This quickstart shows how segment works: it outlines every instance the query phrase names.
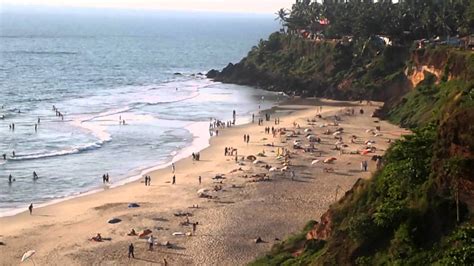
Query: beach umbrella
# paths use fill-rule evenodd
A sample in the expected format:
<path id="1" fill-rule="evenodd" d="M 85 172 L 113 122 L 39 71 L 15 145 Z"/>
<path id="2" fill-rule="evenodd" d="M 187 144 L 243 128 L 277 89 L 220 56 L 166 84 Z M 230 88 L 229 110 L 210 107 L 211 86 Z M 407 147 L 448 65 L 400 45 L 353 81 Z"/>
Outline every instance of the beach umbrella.
<path id="1" fill-rule="evenodd" d="M 118 218 L 113 218 L 109 220 L 108 223 L 113 224 L 115 224 L 121 222 L 122 220 Z"/>
<path id="2" fill-rule="evenodd" d="M 139 235 L 138 237 L 141 238 L 145 238 L 150 234 L 153 232 L 149 229 L 144 229 Z"/>
<path id="3" fill-rule="evenodd" d="M 23 254 L 21 261 L 22 262 L 26 261 L 28 259 L 34 255 L 36 251 L 34 250 L 31 250 L 27 251 L 27 252 Z"/>
<path id="4" fill-rule="evenodd" d="M 251 161 L 255 161 L 257 158 L 257 157 L 253 155 L 249 155 L 248 157 L 247 155 L 247 159 Z"/>
<path id="5" fill-rule="evenodd" d="M 197 192 L 197 194 L 203 194 L 208 192 L 209 190 L 210 189 L 203 188 L 201 190 L 200 188 Z"/>
<path id="6" fill-rule="evenodd" d="M 338 160 L 334 157 L 331 157 L 326 159 L 325 158 L 324 163 L 331 163 L 336 160 Z"/>

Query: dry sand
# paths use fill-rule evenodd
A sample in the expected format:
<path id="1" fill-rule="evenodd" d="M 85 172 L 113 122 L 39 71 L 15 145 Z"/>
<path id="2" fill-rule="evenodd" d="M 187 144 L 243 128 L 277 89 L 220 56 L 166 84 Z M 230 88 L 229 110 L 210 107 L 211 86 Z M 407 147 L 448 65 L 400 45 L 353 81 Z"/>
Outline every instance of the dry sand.
<path id="1" fill-rule="evenodd" d="M 219 136 L 211 138 L 211 146 L 201 152 L 201 160 L 197 162 L 188 157 L 176 163 L 176 186 L 170 183 L 172 175 L 170 167 L 151 173 L 151 186 L 145 187 L 142 180 L 101 192 L 76 198 L 34 210 L 32 215 L 26 212 L 10 217 L 0 218 L 0 239 L 5 245 L 0 245 L 0 265 L 19 265 L 23 253 L 32 249 L 37 250 L 33 258 L 36 265 L 115 265 L 119 264 L 156 265 L 164 264 L 164 258 L 169 265 L 240 265 L 245 264 L 268 251 L 274 243 L 301 229 L 307 221 L 319 218 L 322 213 L 360 178 L 369 178 L 370 172 L 375 170 L 375 162 L 370 160 L 374 154 L 382 155 L 389 145 L 388 139 L 396 139 L 409 132 L 383 121 L 371 117 L 372 112 L 381 104 L 361 105 L 357 102 L 341 102 L 309 99 L 305 100 L 292 100 L 271 110 L 272 120 L 259 127 L 256 123 L 219 130 Z M 262 167 L 266 164 L 282 169 L 282 161 L 276 158 L 277 147 L 286 147 L 291 150 L 290 169 L 296 173 L 293 181 L 290 172 L 275 171 L 271 172 Z M 172 247 L 158 246 L 149 252 L 146 240 L 126 235 L 132 228 L 139 232 L 144 229 L 151 229 L 158 243 L 169 241 Z M 321 144 L 316 144 L 317 152 L 306 152 L 292 147 L 294 140 L 301 139 L 304 146 L 310 143 L 305 137 L 307 128 L 322 139 Z M 257 158 L 265 163 L 256 164 L 246 159 L 238 165 L 232 156 L 224 156 L 224 147 L 237 147 L 239 157 L 257 154 L 264 151 L 266 156 Z M 343 140 L 347 146 L 343 154 L 333 149 L 336 141 L 335 136 L 322 134 L 327 128 L 334 132 L 337 127 L 344 127 Z M 173 232 L 192 232 L 192 226 L 179 225 L 187 219 L 173 215 L 179 211 L 190 213 L 189 222 L 199 222 L 194 236 L 172 236 Z M 290 138 L 273 136 L 263 132 L 266 126 L 299 131 L 299 135 Z M 378 151 L 365 155 L 349 154 L 350 151 L 362 150 L 369 139 L 374 140 Z M 200 188 L 209 188 L 214 199 L 199 198 L 197 192 Z M 264 172 L 271 180 L 256 182 L 249 176 Z M 127 253 L 129 243 L 134 243 L 136 260 L 128 260 Z M 110 237 L 111 241 L 95 242 L 88 239 L 100 232 L 103 237 Z M 336 156 L 336 160 L 333 164 L 311 163 L 315 159 L 323 159 Z M 342 118 L 338 126 L 319 127 L 333 122 L 335 113 Z M 359 165 L 362 160 L 369 160 L 369 172 L 362 172 Z M 380 136 L 375 136 L 365 130 L 381 126 Z M 322 119 L 317 117 L 313 125 L 308 125 L 308 121 L 316 117 L 322 104 Z M 355 108 L 356 115 L 344 115 L 343 108 Z M 119 217 L 123 221 L 115 225 L 106 222 L 113 217 Z M 137 202 L 142 207 L 130 209 L 126 206 L 131 202 Z M 250 144 L 243 142 L 243 134 L 250 134 Z M 224 174 L 225 180 L 213 180 L 216 174 Z M 350 135 L 355 135 L 359 138 L 354 144 L 350 142 Z M 253 239 L 261 237 L 265 243 L 256 244 Z M 279 116 L 280 124 L 275 126 L 273 118 Z M 212 191 L 215 185 L 222 186 L 221 191 Z M 326 173 L 323 168 L 330 168 L 335 172 Z M 198 185 L 198 176 L 202 176 L 202 184 Z M 364 116 L 358 113 L 362 105 Z M 22 264 L 34 264 L 31 260 Z M 274 142 L 274 147 L 265 145 Z M 293 123 L 300 124 L 298 130 Z M 189 208 L 197 204 L 200 208 Z"/>

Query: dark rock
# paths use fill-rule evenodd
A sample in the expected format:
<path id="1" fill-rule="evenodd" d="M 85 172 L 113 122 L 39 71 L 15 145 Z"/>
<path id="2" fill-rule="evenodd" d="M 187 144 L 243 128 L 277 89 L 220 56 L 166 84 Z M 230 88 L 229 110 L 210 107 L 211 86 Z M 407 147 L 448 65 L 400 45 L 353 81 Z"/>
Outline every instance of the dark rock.
<path id="1" fill-rule="evenodd" d="M 208 78 L 209 78 L 213 79 L 217 77 L 220 72 L 218 70 L 212 69 L 206 74 L 207 79 Z"/>

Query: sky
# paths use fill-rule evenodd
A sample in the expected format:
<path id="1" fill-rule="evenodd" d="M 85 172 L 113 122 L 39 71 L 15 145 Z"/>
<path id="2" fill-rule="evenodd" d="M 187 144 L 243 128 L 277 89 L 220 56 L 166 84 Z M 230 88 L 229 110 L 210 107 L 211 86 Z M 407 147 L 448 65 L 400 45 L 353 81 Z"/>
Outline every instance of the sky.
<path id="1" fill-rule="evenodd" d="M 103 8 L 126 9 L 168 10 L 199 11 L 227 12 L 238 13 L 274 13 L 281 8 L 289 8 L 296 0 L 0 0 L 0 5 L 7 6 L 20 6 L 26 9 L 30 7 L 50 7 L 73 8 Z"/>

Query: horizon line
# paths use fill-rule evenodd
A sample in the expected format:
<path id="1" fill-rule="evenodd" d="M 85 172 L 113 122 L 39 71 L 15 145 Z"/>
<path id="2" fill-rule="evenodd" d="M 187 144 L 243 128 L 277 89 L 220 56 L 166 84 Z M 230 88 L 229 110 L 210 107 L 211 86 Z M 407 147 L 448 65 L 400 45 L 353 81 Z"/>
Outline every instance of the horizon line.
<path id="1" fill-rule="evenodd" d="M 234 11 L 224 10 L 202 9 L 178 9 L 164 8 L 142 7 L 133 7 L 105 6 L 99 7 L 85 6 L 63 5 L 42 5 L 20 4 L 4 4 L 0 6 L 0 13 L 8 13 L 12 11 L 23 11 L 27 12 L 48 11 L 110 11 L 137 12 L 142 12 L 147 13 L 162 12 L 185 13 L 199 13 L 203 14 L 207 13 L 218 14 L 249 15 L 260 16 L 268 16 L 275 15 L 277 11 L 273 12 L 255 11 L 251 12 L 240 10 Z"/>

